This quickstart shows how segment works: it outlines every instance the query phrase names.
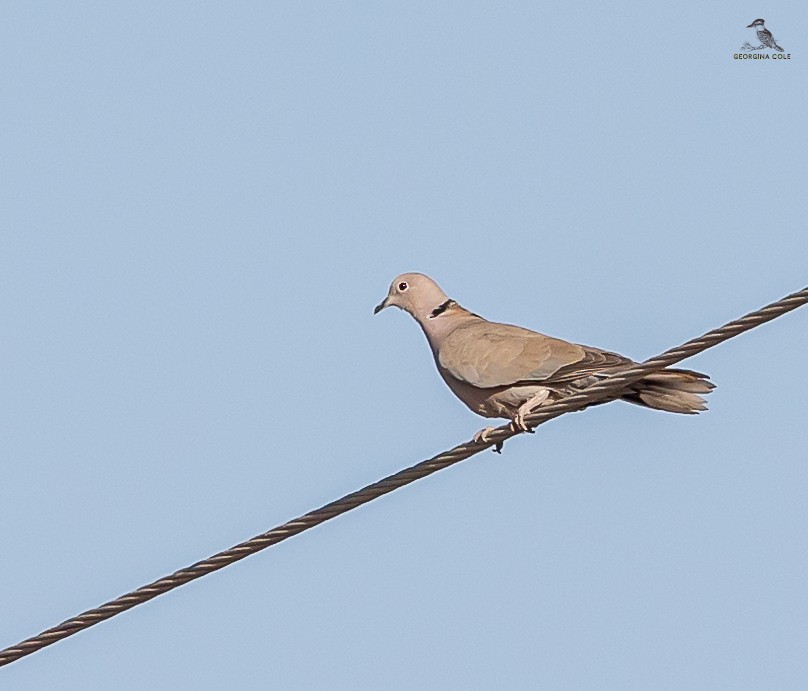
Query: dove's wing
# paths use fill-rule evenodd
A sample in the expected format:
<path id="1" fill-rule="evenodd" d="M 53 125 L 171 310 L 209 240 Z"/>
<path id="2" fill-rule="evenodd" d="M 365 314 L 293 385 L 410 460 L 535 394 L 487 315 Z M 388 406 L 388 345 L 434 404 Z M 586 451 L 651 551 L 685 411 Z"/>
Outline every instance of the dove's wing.
<path id="1" fill-rule="evenodd" d="M 550 385 L 563 384 L 596 372 L 631 364 L 632 361 L 620 355 L 550 337 L 516 326 L 480 320 L 469 324 L 463 324 L 446 335 L 438 347 L 438 364 L 456 379 L 479 388 L 490 388 L 525 383 L 537 383 Z"/>

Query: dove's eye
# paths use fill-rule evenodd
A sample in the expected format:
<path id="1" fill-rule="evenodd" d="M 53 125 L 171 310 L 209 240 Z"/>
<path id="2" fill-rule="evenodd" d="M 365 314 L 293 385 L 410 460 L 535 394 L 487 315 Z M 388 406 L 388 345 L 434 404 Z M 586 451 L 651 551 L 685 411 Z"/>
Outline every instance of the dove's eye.
<path id="1" fill-rule="evenodd" d="M 408 289 L 408 285 L 406 282 L 402 282 L 398 284 L 398 287 L 399 291 L 403 291 L 402 292 Z"/>

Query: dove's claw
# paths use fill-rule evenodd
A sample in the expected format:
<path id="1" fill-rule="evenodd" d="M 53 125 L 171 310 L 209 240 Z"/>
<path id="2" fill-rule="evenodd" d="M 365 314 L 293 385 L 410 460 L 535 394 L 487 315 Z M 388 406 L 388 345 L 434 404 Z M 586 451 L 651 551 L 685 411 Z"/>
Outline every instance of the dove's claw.
<path id="1" fill-rule="evenodd" d="M 509 426 L 514 433 L 532 433 L 535 431 L 527 425 L 524 418 L 525 414 L 521 409 L 519 410 L 511 421 Z"/>
<path id="2" fill-rule="evenodd" d="M 515 431 L 518 433 L 530 433 L 530 434 L 534 433 L 534 430 L 528 426 L 523 421 L 518 425 L 516 425 Z"/>
<path id="3" fill-rule="evenodd" d="M 489 434 L 496 429 L 493 427 L 486 427 L 475 434 L 472 440 L 476 443 L 487 444 L 491 442 Z M 504 442 L 502 441 L 496 441 L 491 451 L 501 454 Z"/>
<path id="4" fill-rule="evenodd" d="M 529 433 L 533 433 L 533 430 L 529 427 L 527 425 L 524 418 L 524 414 L 520 409 L 510 424 L 511 429 L 516 433 L 520 433 L 524 432 Z"/>
<path id="5" fill-rule="evenodd" d="M 490 433 L 496 429 L 493 427 L 487 427 L 477 432 L 472 439 L 476 443 L 488 444 L 491 441 L 489 437 Z"/>

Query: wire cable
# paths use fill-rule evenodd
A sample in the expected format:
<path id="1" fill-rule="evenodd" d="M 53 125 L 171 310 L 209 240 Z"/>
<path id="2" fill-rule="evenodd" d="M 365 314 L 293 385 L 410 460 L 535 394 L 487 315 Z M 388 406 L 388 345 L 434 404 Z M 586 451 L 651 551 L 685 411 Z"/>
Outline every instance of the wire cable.
<path id="1" fill-rule="evenodd" d="M 396 473 L 239 544 L 78 615 L 21 642 L 0 651 L 0 667 L 8 664 L 196 579 L 218 570 L 393 491 L 466 459 L 492 446 L 497 446 L 516 434 L 507 424 L 490 431 L 485 443 L 469 441 Z M 808 287 L 801 290 L 648 360 L 605 378 L 581 391 L 534 411 L 524 419 L 531 428 L 566 413 L 579 410 L 595 402 L 616 398 L 623 389 L 649 374 L 692 356 L 808 303 Z"/>

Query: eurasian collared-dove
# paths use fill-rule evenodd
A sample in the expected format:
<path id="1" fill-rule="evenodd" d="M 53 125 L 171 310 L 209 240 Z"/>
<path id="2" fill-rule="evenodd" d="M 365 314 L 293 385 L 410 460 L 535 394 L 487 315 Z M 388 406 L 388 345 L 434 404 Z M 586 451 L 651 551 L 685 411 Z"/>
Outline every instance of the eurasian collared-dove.
<path id="1" fill-rule="evenodd" d="M 375 308 L 374 314 L 391 305 L 406 311 L 419 323 L 427 338 L 440 374 L 454 394 L 473 411 L 485 417 L 510 419 L 513 431 L 529 431 L 525 423 L 525 415 L 544 403 L 554 401 L 594 382 L 603 375 L 635 364 L 632 360 L 618 354 L 553 338 L 521 327 L 488 321 L 470 312 L 448 297 L 432 279 L 420 273 L 406 273 L 392 281 L 387 297 Z M 688 370 L 667 369 L 647 376 L 632 386 L 621 398 L 635 404 L 668 412 L 694 414 L 706 408 L 704 399 L 697 394 L 708 394 L 714 387 L 706 375 Z M 476 435 L 474 439 L 486 441 L 487 428 Z"/>

